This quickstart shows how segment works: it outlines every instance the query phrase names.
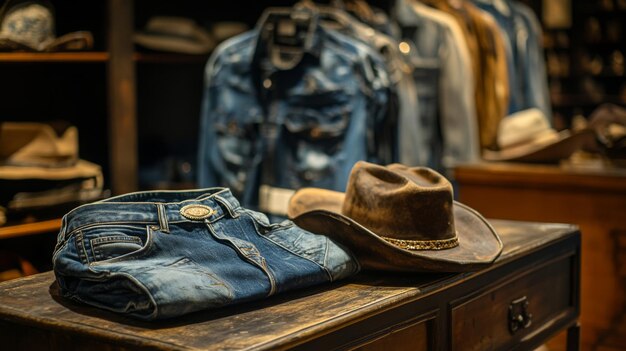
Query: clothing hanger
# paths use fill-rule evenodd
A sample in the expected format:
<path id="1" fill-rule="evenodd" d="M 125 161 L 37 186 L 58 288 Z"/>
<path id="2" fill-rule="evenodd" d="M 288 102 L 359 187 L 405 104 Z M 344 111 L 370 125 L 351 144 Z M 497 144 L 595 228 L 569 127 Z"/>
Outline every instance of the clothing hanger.
<path id="1" fill-rule="evenodd" d="M 319 15 L 319 19 L 325 23 L 325 24 L 329 24 L 335 28 L 343 29 L 352 27 L 353 23 L 350 15 L 346 11 L 341 8 L 329 5 L 321 5 L 315 1 L 307 0 L 303 0 L 294 5 L 294 7 L 299 7 L 301 6 L 313 8 Z M 337 1 L 332 1 L 333 4 Z"/>
<path id="2" fill-rule="evenodd" d="M 280 69 L 290 69 L 296 66 L 302 59 L 305 52 L 316 54 L 313 50 L 313 40 L 314 32 L 318 22 L 318 16 L 315 9 L 309 7 L 285 8 L 276 7 L 266 9 L 262 15 L 258 25 L 261 37 L 267 44 L 267 49 L 271 61 L 273 65 Z"/>
<path id="3" fill-rule="evenodd" d="M 347 0 L 343 2 L 343 9 L 349 13 L 351 13 L 355 15 L 362 20 L 366 22 L 374 22 L 375 15 L 373 10 L 367 2 L 363 0 Z"/>

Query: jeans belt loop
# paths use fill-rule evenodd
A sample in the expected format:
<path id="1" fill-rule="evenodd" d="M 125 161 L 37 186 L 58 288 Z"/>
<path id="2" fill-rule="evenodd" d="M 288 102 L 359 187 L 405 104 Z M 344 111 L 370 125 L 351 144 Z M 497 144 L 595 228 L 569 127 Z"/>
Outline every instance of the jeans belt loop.
<path id="1" fill-rule="evenodd" d="M 213 198 L 216 202 L 222 206 L 226 213 L 227 212 L 231 217 L 232 218 L 236 218 L 240 215 L 235 211 L 235 206 L 226 199 L 216 194 Z"/>
<path id="2" fill-rule="evenodd" d="M 157 210 L 159 222 L 159 229 L 161 232 L 168 233 L 170 232 L 169 227 L 167 216 L 167 213 L 165 207 L 163 203 L 157 203 L 156 206 L 157 206 Z"/>

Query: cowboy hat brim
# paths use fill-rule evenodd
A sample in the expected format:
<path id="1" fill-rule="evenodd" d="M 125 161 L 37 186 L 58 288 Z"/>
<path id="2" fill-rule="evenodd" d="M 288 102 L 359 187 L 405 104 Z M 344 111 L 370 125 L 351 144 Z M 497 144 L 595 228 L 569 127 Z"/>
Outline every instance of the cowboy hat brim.
<path id="1" fill-rule="evenodd" d="M 160 33 L 142 32 L 135 34 L 133 38 L 135 43 L 152 50 L 161 51 L 174 52 L 186 54 L 208 54 L 215 46 L 215 42 L 209 35 L 198 29 L 193 32 L 190 36 L 186 37 L 174 35 L 170 35 L 167 33 Z"/>
<path id="2" fill-rule="evenodd" d="M 552 138 L 540 138 L 521 145 L 508 148 L 497 151 L 485 150 L 483 153 L 483 159 L 489 161 L 513 161 L 520 162 L 549 163 L 556 162 L 569 157 L 576 151 L 593 142 L 596 134 L 590 129 L 586 129 L 575 133 L 571 133 L 567 130 L 556 133 Z"/>
<path id="3" fill-rule="evenodd" d="M 492 226 L 476 211 L 458 202 L 454 202 L 453 212 L 459 245 L 453 248 L 438 250 L 409 250 L 400 248 L 381 238 L 384 233 L 375 233 L 348 217 L 341 214 L 341 210 L 345 196 L 344 193 L 324 189 L 306 188 L 300 190 L 293 195 L 290 201 L 288 215 L 300 228 L 330 237 L 353 251 L 363 268 L 375 270 L 422 272 L 458 272 L 473 271 L 489 265 L 498 257 L 502 250 L 502 243 Z"/>
<path id="4" fill-rule="evenodd" d="M 78 31 L 63 35 L 37 47 L 33 47 L 26 42 L 21 42 L 10 38 L 0 37 L 0 51 L 16 51 L 39 52 L 77 51 L 93 49 L 93 36 L 90 32 L 84 31 Z"/>

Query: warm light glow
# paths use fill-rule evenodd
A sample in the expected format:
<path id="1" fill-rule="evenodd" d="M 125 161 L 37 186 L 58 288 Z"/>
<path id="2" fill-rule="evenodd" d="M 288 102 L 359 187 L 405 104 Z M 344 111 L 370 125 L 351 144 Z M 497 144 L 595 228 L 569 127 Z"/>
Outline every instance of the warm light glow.
<path id="1" fill-rule="evenodd" d="M 408 54 L 410 51 L 410 47 L 408 43 L 406 42 L 400 42 L 399 45 L 399 50 L 404 54 Z"/>

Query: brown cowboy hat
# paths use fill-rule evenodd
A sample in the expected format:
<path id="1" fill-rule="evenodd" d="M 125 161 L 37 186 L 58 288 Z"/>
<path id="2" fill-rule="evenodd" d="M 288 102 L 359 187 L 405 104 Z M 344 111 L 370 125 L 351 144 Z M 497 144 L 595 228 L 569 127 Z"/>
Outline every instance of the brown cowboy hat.
<path id="1" fill-rule="evenodd" d="M 409 167 L 398 164 L 382 166 L 361 161 L 355 164 L 351 172 L 345 193 L 315 188 L 305 188 L 298 191 L 291 197 L 287 214 L 298 226 L 315 233 L 323 234 L 341 243 L 354 252 L 363 268 L 390 271 L 443 272 L 458 272 L 475 270 L 490 264 L 498 257 L 502 249 L 502 243 L 492 226 L 476 211 L 463 204 L 453 201 L 452 186 L 447 179 L 432 169 L 420 167 Z"/>

